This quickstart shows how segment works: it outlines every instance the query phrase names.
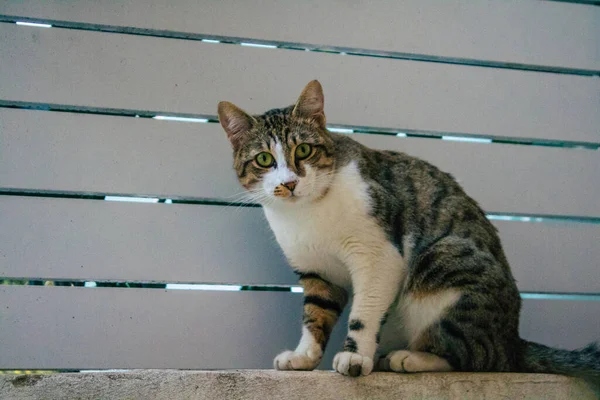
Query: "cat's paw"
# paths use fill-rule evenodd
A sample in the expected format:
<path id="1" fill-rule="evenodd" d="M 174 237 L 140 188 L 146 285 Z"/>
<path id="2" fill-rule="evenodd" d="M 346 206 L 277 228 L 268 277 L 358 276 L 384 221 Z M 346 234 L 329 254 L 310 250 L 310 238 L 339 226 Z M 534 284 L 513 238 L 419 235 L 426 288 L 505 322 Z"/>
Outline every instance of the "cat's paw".
<path id="1" fill-rule="evenodd" d="M 391 371 L 404 373 L 423 372 L 445 372 L 452 371 L 452 368 L 446 360 L 431 353 L 419 352 L 414 352 L 406 350 L 398 350 L 390 353 L 384 358 L 380 359 L 380 368 L 385 371 Z"/>
<path id="2" fill-rule="evenodd" d="M 313 349 L 305 352 L 285 351 L 276 356 L 274 360 L 274 368 L 278 370 L 312 370 L 317 367 L 321 359 L 322 355 L 321 349 Z"/>
<path id="3" fill-rule="evenodd" d="M 355 377 L 361 375 L 369 375 L 373 369 L 373 361 L 370 357 L 363 356 L 357 353 L 349 352 L 338 352 L 334 358 L 333 363 L 333 368 L 338 372 L 344 375 Z"/>

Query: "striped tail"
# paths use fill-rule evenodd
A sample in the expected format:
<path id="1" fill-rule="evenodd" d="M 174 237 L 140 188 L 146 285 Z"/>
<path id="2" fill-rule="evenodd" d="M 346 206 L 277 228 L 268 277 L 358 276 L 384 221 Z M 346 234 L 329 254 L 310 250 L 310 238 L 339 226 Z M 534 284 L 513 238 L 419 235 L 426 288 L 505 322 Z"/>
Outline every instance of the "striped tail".
<path id="1" fill-rule="evenodd" d="M 582 378 L 589 384 L 599 397 L 600 395 L 600 349 L 597 343 L 593 343 L 583 348 L 572 351 L 552 348 L 541 344 L 522 340 L 523 347 L 522 372 L 560 374 Z"/>

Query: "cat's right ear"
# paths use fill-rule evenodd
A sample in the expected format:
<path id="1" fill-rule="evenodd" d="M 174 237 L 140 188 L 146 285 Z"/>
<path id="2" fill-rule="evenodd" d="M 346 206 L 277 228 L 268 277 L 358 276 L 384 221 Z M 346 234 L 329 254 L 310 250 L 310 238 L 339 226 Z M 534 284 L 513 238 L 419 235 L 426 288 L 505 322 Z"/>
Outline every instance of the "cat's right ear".
<path id="1" fill-rule="evenodd" d="M 218 114 L 220 123 L 227 134 L 228 138 L 235 150 L 238 146 L 243 136 L 251 129 L 255 119 L 244 111 L 230 102 L 223 101 L 218 104 Z"/>
<path id="2" fill-rule="evenodd" d="M 325 130 L 326 120 L 324 110 L 324 98 L 322 86 L 318 80 L 313 80 L 306 85 L 296 103 L 292 112 L 293 116 L 313 119 Z"/>

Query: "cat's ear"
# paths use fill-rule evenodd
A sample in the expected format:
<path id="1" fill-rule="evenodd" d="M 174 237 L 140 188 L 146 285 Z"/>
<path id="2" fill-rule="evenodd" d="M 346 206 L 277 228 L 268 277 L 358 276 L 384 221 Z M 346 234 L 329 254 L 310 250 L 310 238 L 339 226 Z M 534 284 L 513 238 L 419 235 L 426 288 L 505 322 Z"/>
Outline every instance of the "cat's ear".
<path id="1" fill-rule="evenodd" d="M 322 87 L 318 80 L 313 80 L 306 85 L 295 105 L 292 115 L 298 117 L 311 118 L 318 122 L 321 127 L 325 129 L 326 120 L 324 110 L 324 96 Z"/>
<path id="2" fill-rule="evenodd" d="M 251 129 L 255 119 L 244 111 L 230 102 L 223 101 L 218 103 L 218 114 L 220 123 L 227 134 L 229 140 L 234 148 L 238 146 L 242 137 Z"/>

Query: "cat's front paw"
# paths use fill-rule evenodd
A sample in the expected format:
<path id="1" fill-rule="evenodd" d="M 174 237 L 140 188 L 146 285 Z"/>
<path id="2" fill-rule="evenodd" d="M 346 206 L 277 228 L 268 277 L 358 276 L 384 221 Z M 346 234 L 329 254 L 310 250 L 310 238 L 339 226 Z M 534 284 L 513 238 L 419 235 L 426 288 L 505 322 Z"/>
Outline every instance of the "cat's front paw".
<path id="1" fill-rule="evenodd" d="M 369 375 L 373 369 L 373 361 L 370 357 L 363 356 L 357 353 L 349 352 L 338 352 L 334 358 L 333 363 L 333 368 L 338 372 L 344 375 L 355 377 L 361 375 Z"/>
<path id="2" fill-rule="evenodd" d="M 314 350 L 305 352 L 285 351 L 279 354 L 274 360 L 274 368 L 278 370 L 312 370 L 318 366 L 322 356 L 322 352 L 319 348 Z"/>

